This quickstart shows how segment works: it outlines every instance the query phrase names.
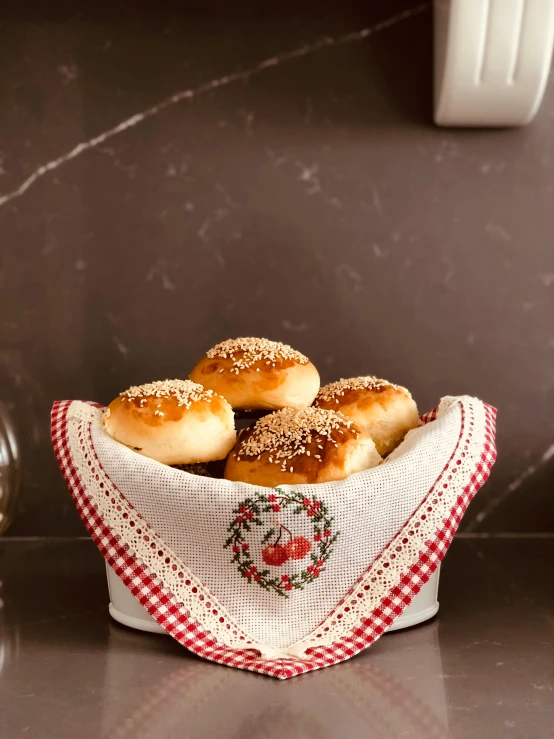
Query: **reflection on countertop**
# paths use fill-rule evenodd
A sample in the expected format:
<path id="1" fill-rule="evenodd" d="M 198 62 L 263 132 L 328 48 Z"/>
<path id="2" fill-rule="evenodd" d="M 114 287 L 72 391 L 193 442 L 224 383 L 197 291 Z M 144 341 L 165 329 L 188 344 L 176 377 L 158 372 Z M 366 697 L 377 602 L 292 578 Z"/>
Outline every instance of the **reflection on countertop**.
<path id="1" fill-rule="evenodd" d="M 199 661 L 167 637 L 134 632 L 111 622 L 107 610 L 107 591 L 102 560 L 89 540 L 0 541 L 0 737 L 75 737 L 114 737 L 138 739 L 220 737 L 294 738 L 375 737 L 519 737 L 547 738 L 554 720 L 553 593 L 542 573 L 554 554 L 554 538 L 532 539 L 457 539 L 444 564 L 440 591 L 441 611 L 432 623 L 386 636 L 370 649 L 346 663 L 284 682 Z"/>

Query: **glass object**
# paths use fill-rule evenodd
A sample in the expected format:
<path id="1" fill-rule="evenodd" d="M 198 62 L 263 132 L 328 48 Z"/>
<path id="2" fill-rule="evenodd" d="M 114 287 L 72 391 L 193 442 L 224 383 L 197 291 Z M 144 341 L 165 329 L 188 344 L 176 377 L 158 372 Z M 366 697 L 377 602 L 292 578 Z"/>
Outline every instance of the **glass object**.
<path id="1" fill-rule="evenodd" d="M 14 427 L 5 405 L 0 402 L 0 535 L 6 531 L 13 517 L 15 502 L 19 486 L 20 468 L 19 450 Z"/>

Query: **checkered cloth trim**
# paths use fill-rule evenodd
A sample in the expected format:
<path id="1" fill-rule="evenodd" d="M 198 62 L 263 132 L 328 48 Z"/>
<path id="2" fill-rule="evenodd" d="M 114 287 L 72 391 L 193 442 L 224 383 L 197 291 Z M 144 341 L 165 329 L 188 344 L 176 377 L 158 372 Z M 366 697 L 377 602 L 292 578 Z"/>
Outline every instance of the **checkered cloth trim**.
<path id="1" fill-rule="evenodd" d="M 437 406 L 436 408 L 420 416 L 420 424 L 425 425 L 433 421 L 437 418 L 439 408 Z"/>
<path id="2" fill-rule="evenodd" d="M 485 403 L 485 439 L 480 459 L 468 484 L 458 498 L 441 530 L 437 532 L 435 540 L 427 542 L 420 554 L 418 561 L 404 575 L 398 584 L 372 613 L 347 635 L 338 640 L 332 646 L 308 649 L 306 653 L 319 668 L 347 659 L 373 643 L 379 638 L 410 603 L 433 573 L 444 556 L 467 508 L 472 499 L 488 478 L 496 457 L 496 450 L 494 442 L 496 410 Z"/>
<path id="3" fill-rule="evenodd" d="M 279 660 L 261 660 L 256 652 L 249 650 L 232 650 L 218 645 L 214 638 L 184 612 L 175 598 L 169 593 L 165 593 L 162 586 L 143 565 L 137 561 L 126 545 L 120 543 L 120 537 L 109 529 L 86 494 L 72 461 L 67 432 L 67 414 L 72 401 L 62 401 L 54 404 L 51 417 L 51 433 L 57 459 L 78 511 L 94 541 L 106 560 L 130 591 L 162 627 L 181 644 L 199 656 L 225 665 L 258 672 L 280 678 L 284 677 Z"/>
<path id="4" fill-rule="evenodd" d="M 221 645 L 180 607 L 176 599 L 150 571 L 138 561 L 116 534 L 107 527 L 83 487 L 73 462 L 68 439 L 68 412 L 72 401 L 59 401 L 54 404 L 51 417 L 51 429 L 53 444 L 57 459 L 78 511 L 91 536 L 108 563 L 152 617 L 177 641 L 202 658 L 225 665 L 284 679 L 341 662 L 355 655 L 378 639 L 409 604 L 435 570 L 445 553 L 469 503 L 488 477 L 496 456 L 494 441 L 495 409 L 486 405 L 486 433 L 482 454 L 468 485 L 459 497 L 443 527 L 433 542 L 427 542 L 418 560 L 401 579 L 399 583 L 373 612 L 349 633 L 329 646 L 309 648 L 306 659 L 284 659 L 262 660 L 254 650 L 233 650 Z"/>
<path id="5" fill-rule="evenodd" d="M 457 451 L 464 429 L 464 412 L 462 407 L 462 422 L 456 446 L 452 452 L 449 459 L 442 469 L 441 473 L 424 499 L 412 515 L 416 516 L 419 510 L 423 508 L 427 504 L 426 502 L 432 495 L 438 483 L 451 463 Z M 344 604 L 351 596 L 354 590 L 364 579 L 375 563 L 371 563 L 364 573 L 360 576 L 356 582 L 346 595 L 341 600 L 333 610 L 332 613 L 338 612 Z M 428 413 L 421 416 L 420 421 L 421 425 L 425 425 L 437 419 L 438 411 L 438 407 Z M 382 558 L 384 554 L 390 546 L 399 532 L 396 533 L 387 547 L 381 552 L 376 561 Z M 320 629 L 316 628 L 312 633 L 317 633 Z"/>

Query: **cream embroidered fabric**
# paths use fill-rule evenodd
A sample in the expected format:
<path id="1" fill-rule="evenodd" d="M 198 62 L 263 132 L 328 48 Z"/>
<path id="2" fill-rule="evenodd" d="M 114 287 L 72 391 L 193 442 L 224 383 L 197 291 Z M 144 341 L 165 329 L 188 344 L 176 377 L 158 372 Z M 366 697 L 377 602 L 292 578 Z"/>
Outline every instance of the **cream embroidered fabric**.
<path id="1" fill-rule="evenodd" d="M 196 619 L 222 643 L 239 649 L 250 643 L 266 655 L 285 653 L 299 656 L 312 644 L 329 644 L 347 632 L 376 607 L 408 568 L 417 562 L 422 543 L 435 538 L 459 493 L 468 484 L 483 449 L 484 409 L 482 402 L 468 397 L 443 399 L 436 421 L 411 432 L 400 447 L 380 466 L 336 483 L 269 489 L 190 475 L 141 456 L 112 440 L 100 425 L 100 410 L 84 403 L 72 403 L 69 422 L 70 443 L 81 480 L 107 524 L 118 533 L 132 552 L 156 575 L 163 587 L 174 593 Z M 281 564 L 267 565 L 262 556 L 263 549 L 275 541 L 280 531 L 283 540 L 308 541 L 310 549 L 302 559 L 291 559 Z M 441 476 L 441 482 L 415 520 L 405 525 Z M 327 511 L 320 524 L 314 522 L 320 510 Z M 143 532 L 144 520 L 157 534 Z M 260 512 L 247 519 L 253 509 L 251 500 Z M 251 565 L 239 567 L 247 556 Z M 265 590 L 261 584 L 274 583 Z"/>

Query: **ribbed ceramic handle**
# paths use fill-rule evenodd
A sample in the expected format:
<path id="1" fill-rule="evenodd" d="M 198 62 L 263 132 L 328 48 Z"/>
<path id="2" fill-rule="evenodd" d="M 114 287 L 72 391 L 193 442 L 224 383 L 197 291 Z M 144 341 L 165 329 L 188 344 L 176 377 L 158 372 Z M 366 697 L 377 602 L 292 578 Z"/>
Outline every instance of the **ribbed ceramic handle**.
<path id="1" fill-rule="evenodd" d="M 434 0 L 435 68 L 435 123 L 444 126 L 520 126 L 530 123 L 540 106 L 548 78 L 550 68 L 554 35 L 554 0 Z"/>

